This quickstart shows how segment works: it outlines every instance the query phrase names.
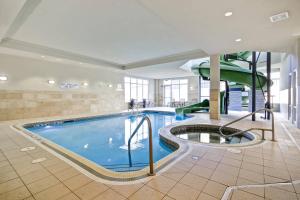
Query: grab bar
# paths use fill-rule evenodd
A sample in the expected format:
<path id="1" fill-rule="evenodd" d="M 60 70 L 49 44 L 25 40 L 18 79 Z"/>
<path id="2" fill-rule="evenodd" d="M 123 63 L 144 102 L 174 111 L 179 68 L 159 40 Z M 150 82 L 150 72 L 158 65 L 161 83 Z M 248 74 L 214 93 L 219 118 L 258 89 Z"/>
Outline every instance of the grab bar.
<path id="1" fill-rule="evenodd" d="M 224 137 L 231 137 L 237 135 L 253 130 L 261 130 L 262 132 L 262 138 L 264 141 L 265 137 L 265 131 L 268 131 L 272 132 L 272 141 L 275 141 L 275 135 L 274 118 L 274 114 L 272 110 L 271 109 L 263 108 L 251 113 L 244 116 L 228 123 L 220 127 L 219 130 L 220 134 Z M 228 135 L 223 134 L 222 129 L 227 126 L 233 124 L 246 118 L 253 115 L 258 112 L 262 112 L 260 111 L 266 111 L 270 113 L 271 113 L 272 117 L 272 125 L 271 129 L 263 128 L 257 128 L 259 127 L 252 128 L 246 129 L 248 130 L 241 131 Z"/>
<path id="2" fill-rule="evenodd" d="M 141 115 L 139 116 L 143 116 L 142 120 L 140 122 L 136 128 L 133 132 L 128 140 L 128 149 L 129 163 L 130 167 L 132 167 L 131 150 L 131 141 L 132 139 L 144 122 L 146 120 L 148 125 L 149 141 L 149 165 L 150 171 L 148 175 L 151 176 L 155 175 L 154 170 L 153 153 L 152 130 L 151 122 L 150 118 L 146 115 Z M 139 115 L 136 116 L 137 118 Z"/>

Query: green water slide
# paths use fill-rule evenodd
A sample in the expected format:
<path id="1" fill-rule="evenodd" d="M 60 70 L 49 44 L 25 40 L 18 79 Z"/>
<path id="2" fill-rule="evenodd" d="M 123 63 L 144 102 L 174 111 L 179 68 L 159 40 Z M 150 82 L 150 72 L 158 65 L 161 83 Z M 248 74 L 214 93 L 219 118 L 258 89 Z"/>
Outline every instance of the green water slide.
<path id="1" fill-rule="evenodd" d="M 230 54 L 232 57 L 225 59 L 225 56 L 220 56 L 220 80 L 224 81 L 228 81 L 232 85 L 239 85 L 251 87 L 252 85 L 252 70 L 232 63 L 237 60 L 245 61 L 245 63 L 252 52 L 246 51 L 234 54 Z M 184 107 L 179 108 L 175 109 L 177 114 L 186 114 L 198 111 L 205 110 L 205 107 L 209 106 L 209 100 L 203 100 L 205 101 L 195 104 Z M 210 78 L 210 64 L 208 60 L 198 65 L 192 67 L 192 71 L 196 74 L 205 78 L 208 79 Z M 256 85 L 257 89 L 260 89 L 264 90 L 266 86 L 267 81 L 267 77 L 261 72 L 257 72 L 256 77 Z M 224 109 L 225 94 L 221 92 L 221 99 L 220 104 L 221 113 L 224 113 L 225 107 Z"/>

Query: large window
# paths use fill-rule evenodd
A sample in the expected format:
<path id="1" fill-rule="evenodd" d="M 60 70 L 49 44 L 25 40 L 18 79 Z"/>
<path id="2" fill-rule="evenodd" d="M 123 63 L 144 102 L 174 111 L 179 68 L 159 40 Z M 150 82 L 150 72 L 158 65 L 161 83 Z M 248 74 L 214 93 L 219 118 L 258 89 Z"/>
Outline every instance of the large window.
<path id="1" fill-rule="evenodd" d="M 206 99 L 210 100 L 210 80 L 203 80 L 201 77 L 200 79 L 200 87 L 201 85 L 200 101 L 202 101 Z M 224 81 L 221 81 L 220 84 L 220 91 L 225 91 L 226 87 L 226 85 Z"/>
<path id="2" fill-rule="evenodd" d="M 144 99 L 148 99 L 148 93 L 149 81 L 147 80 L 140 79 L 128 77 L 125 77 L 124 79 L 125 87 L 124 85 L 125 91 L 125 102 L 130 102 L 131 99 L 134 99 L 140 102 Z"/>
<path id="3" fill-rule="evenodd" d="M 188 80 L 186 79 L 178 79 L 174 80 L 165 80 L 163 81 L 164 91 L 164 103 L 165 105 L 169 105 L 171 101 L 172 102 L 187 101 L 188 101 Z"/>

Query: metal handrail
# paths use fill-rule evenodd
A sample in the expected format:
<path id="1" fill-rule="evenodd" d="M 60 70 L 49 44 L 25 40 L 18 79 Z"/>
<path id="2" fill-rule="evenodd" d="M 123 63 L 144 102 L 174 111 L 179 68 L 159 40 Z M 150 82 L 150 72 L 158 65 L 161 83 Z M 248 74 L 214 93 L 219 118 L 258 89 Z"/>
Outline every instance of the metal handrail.
<path id="1" fill-rule="evenodd" d="M 253 130 L 261 130 L 262 132 L 262 137 L 263 141 L 265 139 L 264 136 L 265 131 L 269 131 L 272 132 L 272 141 L 275 141 L 275 138 L 274 115 L 273 111 L 271 109 L 263 108 L 251 113 L 244 116 L 228 123 L 220 127 L 219 130 L 220 134 L 224 137 L 231 137 L 237 135 L 239 135 L 246 132 Z M 272 127 L 270 129 L 264 128 L 260 128 L 256 127 L 254 128 L 250 128 L 246 130 L 237 132 L 229 135 L 223 134 L 222 129 L 227 126 L 233 124 L 246 118 L 253 115 L 258 112 L 262 112 L 260 111 L 266 111 L 270 113 L 271 113 L 272 117 Z"/>
<path id="2" fill-rule="evenodd" d="M 154 169 L 153 154 L 152 130 L 151 122 L 150 118 L 146 115 L 138 115 L 135 117 L 142 116 L 143 116 L 142 120 L 141 120 L 136 128 L 133 132 L 128 140 L 128 149 L 129 163 L 130 167 L 132 167 L 131 150 L 131 141 L 132 139 L 144 122 L 146 120 L 148 124 L 149 142 L 149 168 L 150 170 L 148 175 L 152 176 L 155 175 Z"/>

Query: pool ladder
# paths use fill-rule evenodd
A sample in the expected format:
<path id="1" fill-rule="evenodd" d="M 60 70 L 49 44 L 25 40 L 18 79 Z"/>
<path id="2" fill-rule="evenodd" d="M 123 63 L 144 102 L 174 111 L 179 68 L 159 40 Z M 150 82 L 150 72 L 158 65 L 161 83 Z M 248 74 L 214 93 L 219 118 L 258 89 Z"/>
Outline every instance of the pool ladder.
<path id="1" fill-rule="evenodd" d="M 272 110 L 271 109 L 263 108 L 251 113 L 244 116 L 228 123 L 220 127 L 219 130 L 220 134 L 225 137 L 225 138 L 230 137 L 237 135 L 253 130 L 261 130 L 262 132 L 262 140 L 266 139 L 265 138 L 265 131 L 269 131 L 272 132 L 272 141 L 275 141 L 275 136 L 274 119 L 274 114 Z M 260 111 L 265 111 L 271 113 L 272 117 L 272 127 L 268 129 L 269 128 L 260 128 L 256 127 L 247 129 L 248 130 L 241 131 L 231 134 L 227 135 L 222 132 L 222 129 L 230 125 L 242 120 L 259 112 L 262 112 Z"/>
<path id="2" fill-rule="evenodd" d="M 135 117 L 142 116 L 143 116 L 142 120 L 141 120 L 136 128 L 133 132 L 128 140 L 128 152 L 129 162 L 129 166 L 132 167 L 131 149 L 131 141 L 132 139 L 144 122 L 145 121 L 147 121 L 148 126 L 149 140 L 149 168 L 150 170 L 148 174 L 150 176 L 154 176 L 155 174 L 154 169 L 153 154 L 152 129 L 151 122 L 150 118 L 146 115 L 138 115 Z"/>

